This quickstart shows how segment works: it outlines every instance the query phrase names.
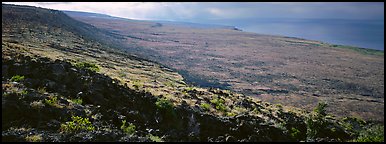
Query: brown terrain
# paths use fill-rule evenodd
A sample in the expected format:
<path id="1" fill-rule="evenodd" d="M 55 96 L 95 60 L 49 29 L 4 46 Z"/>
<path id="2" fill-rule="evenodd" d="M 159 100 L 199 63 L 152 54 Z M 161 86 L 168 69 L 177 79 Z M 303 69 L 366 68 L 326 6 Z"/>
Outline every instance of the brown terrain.
<path id="1" fill-rule="evenodd" d="M 322 101 L 328 103 L 327 111 L 340 116 L 352 116 L 361 117 L 367 120 L 384 121 L 384 58 L 383 51 L 376 51 L 325 43 L 321 42 L 289 37 L 264 35 L 240 31 L 236 29 L 223 27 L 213 28 L 200 28 L 187 25 L 147 21 L 141 21 L 113 18 L 93 17 L 74 15 L 69 14 L 71 17 L 94 26 L 114 33 L 121 38 L 123 49 L 144 57 L 158 62 L 178 71 L 189 82 L 206 87 L 217 87 L 231 90 L 269 102 L 302 108 L 310 110 Z"/>
<path id="2" fill-rule="evenodd" d="M 232 27 L 185 23 L 137 21 L 113 18 L 108 16 L 79 12 L 74 14 L 86 16 L 77 18 L 94 23 L 97 27 L 75 20 L 61 11 L 28 6 L 2 4 L 2 142 L 112 142 L 181 142 L 185 141 L 230 142 L 290 141 L 305 142 L 384 142 L 383 108 L 383 81 L 380 77 L 383 73 L 383 51 L 368 50 L 292 38 L 258 35 L 244 32 Z M 364 71 L 355 72 L 358 76 L 337 73 L 345 67 L 330 68 L 332 64 L 350 66 L 350 70 L 368 70 L 376 75 L 364 75 Z M 352 65 L 348 61 L 334 62 L 337 58 L 352 59 Z M 366 80 L 352 80 L 352 78 L 362 77 Z M 318 101 L 311 112 L 309 107 Z M 325 110 L 340 114 L 338 117 Z M 273 101 L 275 105 L 264 101 Z M 87 15 L 95 17 L 90 20 Z M 242 48 L 246 50 L 231 51 Z M 312 65 L 306 62 L 321 64 Z M 365 117 L 365 121 L 357 116 Z M 320 70 L 326 68 L 332 71 Z M 287 97 L 287 101 L 280 100 Z M 284 103 L 289 105 L 276 104 Z"/>

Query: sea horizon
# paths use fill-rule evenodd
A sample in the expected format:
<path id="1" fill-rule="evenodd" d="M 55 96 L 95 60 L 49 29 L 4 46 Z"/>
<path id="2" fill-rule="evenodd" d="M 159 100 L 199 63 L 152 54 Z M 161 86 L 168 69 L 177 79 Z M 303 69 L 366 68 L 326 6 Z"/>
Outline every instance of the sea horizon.
<path id="1" fill-rule="evenodd" d="M 293 37 L 324 42 L 332 44 L 343 45 L 384 51 L 384 20 L 361 20 L 339 19 L 311 19 L 287 18 L 283 19 L 279 18 L 264 18 L 262 19 L 247 19 L 235 21 L 235 20 L 230 21 L 226 20 L 219 20 L 213 21 L 214 23 L 229 24 L 234 26 L 244 31 L 262 34 Z"/>

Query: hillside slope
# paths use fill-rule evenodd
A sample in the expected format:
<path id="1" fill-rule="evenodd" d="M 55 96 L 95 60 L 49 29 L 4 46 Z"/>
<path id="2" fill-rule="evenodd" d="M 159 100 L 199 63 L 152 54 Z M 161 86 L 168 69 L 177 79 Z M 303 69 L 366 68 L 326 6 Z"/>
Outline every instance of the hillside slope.
<path id="1" fill-rule="evenodd" d="M 46 33 L 57 32 L 55 33 L 60 34 L 60 30 L 63 30 L 81 37 L 86 40 L 93 41 L 97 41 L 100 43 L 112 46 L 117 46 L 116 44 L 121 37 L 105 30 L 95 28 L 94 26 L 75 20 L 71 18 L 62 12 L 57 10 L 41 9 L 37 10 L 35 7 L 26 6 L 2 5 L 2 26 L 4 26 L 3 31 L 8 33 L 10 32 L 6 30 L 19 30 L 17 31 L 13 31 L 10 36 L 20 39 L 26 38 L 26 36 L 35 36 L 37 32 Z M 38 26 L 42 29 L 36 29 L 41 31 L 35 31 L 36 26 Z M 25 35 L 16 35 L 22 33 Z M 24 15 L 30 15 L 27 17 Z"/>
<path id="2" fill-rule="evenodd" d="M 271 104 L 239 94 L 225 90 L 194 87 L 186 84 L 181 75 L 160 64 L 140 58 L 112 48 L 106 43 L 101 44 L 96 41 L 87 39 L 83 32 L 70 30 L 77 29 L 79 23 L 69 23 L 62 27 L 60 23 L 49 20 L 36 20 L 48 18 L 67 19 L 68 17 L 57 11 L 32 7 L 26 9 L 34 11 L 35 15 L 28 15 L 24 12 L 25 6 L 3 5 L 2 15 L 2 141 L 50 141 L 54 142 L 67 141 L 344 141 L 366 137 L 359 132 L 369 127 L 381 127 L 372 123 L 353 118 L 338 119 L 324 112 L 325 105 L 321 104 L 314 112 L 307 112 L 294 108 Z M 99 35 L 98 39 L 105 39 L 106 35 Z M 99 31 L 91 26 L 90 31 Z M 43 22 L 53 22 L 48 25 Z M 6 15 L 11 12 L 13 16 Z"/>
<path id="3" fill-rule="evenodd" d="M 188 82 L 205 87 L 215 87 L 232 90 L 268 102 L 312 110 L 320 101 L 327 101 L 330 106 L 327 111 L 341 117 L 348 116 L 356 116 L 367 120 L 384 121 L 384 51 L 329 44 L 321 42 L 290 37 L 266 35 L 244 32 L 232 29 L 220 28 L 214 29 L 193 27 L 168 23 L 145 21 L 132 21 L 121 19 L 113 19 L 108 21 L 95 17 L 79 16 L 74 14 L 70 16 L 76 19 L 93 25 L 97 27 L 120 35 L 125 38 L 122 48 L 129 52 L 134 53 L 163 64 L 178 71 Z"/>

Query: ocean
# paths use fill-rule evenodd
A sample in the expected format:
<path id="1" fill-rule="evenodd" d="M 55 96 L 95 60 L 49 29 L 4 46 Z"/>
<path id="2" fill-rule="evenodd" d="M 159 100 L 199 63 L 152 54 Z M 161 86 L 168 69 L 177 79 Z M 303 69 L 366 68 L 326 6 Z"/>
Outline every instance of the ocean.
<path id="1" fill-rule="evenodd" d="M 226 25 L 231 25 L 248 32 L 253 32 L 263 34 L 286 36 L 302 38 L 311 40 L 315 40 L 329 43 L 334 44 L 346 45 L 365 48 L 375 49 L 380 50 L 384 50 L 384 20 L 354 20 L 332 19 L 240 19 L 236 20 L 217 20 L 212 22 L 219 24 Z"/>

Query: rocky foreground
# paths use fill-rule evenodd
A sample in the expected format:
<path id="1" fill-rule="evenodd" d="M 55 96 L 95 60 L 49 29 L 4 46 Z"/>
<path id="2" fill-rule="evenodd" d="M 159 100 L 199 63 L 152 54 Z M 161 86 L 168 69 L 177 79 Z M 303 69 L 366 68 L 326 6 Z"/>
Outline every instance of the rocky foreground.
<path id="1" fill-rule="evenodd" d="M 86 67 L 80 68 L 75 66 L 68 62 L 36 56 L 25 56 L 16 52 L 17 48 L 3 44 L 2 75 L 3 73 L 2 86 L 3 91 L 2 100 L 2 135 L 3 141 L 109 141 L 304 141 L 308 140 L 327 141 L 344 141 L 353 138 L 354 131 L 350 131 L 349 127 L 344 125 L 351 125 L 351 130 L 360 129 L 366 122 L 351 118 L 347 118 L 341 121 L 335 120 L 332 116 L 324 114 L 322 110 L 307 114 L 300 114 L 284 109 L 279 105 L 272 105 L 242 97 L 237 98 L 242 99 L 240 103 L 232 105 L 233 108 L 242 107 L 246 109 L 242 114 L 223 116 L 207 113 L 205 106 L 192 107 L 185 103 L 177 106 L 161 96 L 156 97 L 149 93 L 143 91 L 139 92 L 118 84 L 119 82 L 105 75 L 94 72 Z M 208 107 L 215 106 L 217 111 L 222 111 L 220 104 L 223 97 L 232 97 L 232 94 L 220 90 L 210 89 L 209 91 L 218 95 L 219 102 L 214 102 Z M 190 90 L 187 95 L 200 95 L 200 91 Z M 23 78 L 15 78 L 21 74 Z"/>

